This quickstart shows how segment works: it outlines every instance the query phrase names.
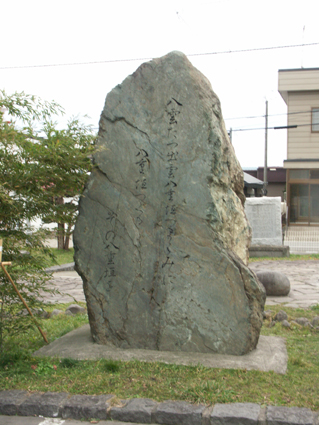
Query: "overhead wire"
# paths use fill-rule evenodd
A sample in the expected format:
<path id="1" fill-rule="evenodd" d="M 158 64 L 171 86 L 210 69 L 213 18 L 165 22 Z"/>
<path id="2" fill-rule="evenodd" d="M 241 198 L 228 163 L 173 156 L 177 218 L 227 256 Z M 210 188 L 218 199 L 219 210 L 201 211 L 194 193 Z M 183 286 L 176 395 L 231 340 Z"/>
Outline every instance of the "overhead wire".
<path id="1" fill-rule="evenodd" d="M 285 128 L 289 129 L 289 127 L 292 128 L 302 127 L 309 126 L 307 127 L 314 125 L 310 123 L 311 124 L 296 124 L 289 126 L 279 126 L 267 127 L 268 130 L 284 129 Z M 261 127 L 257 128 L 252 128 L 234 129 L 232 127 L 232 132 L 239 131 L 248 131 L 261 130 L 265 130 L 265 127 Z"/>
<path id="2" fill-rule="evenodd" d="M 23 65 L 5 66 L 1 66 L 0 69 L 4 70 L 9 69 L 17 69 L 38 68 L 53 67 L 68 66 L 72 66 L 91 65 L 96 64 L 117 63 L 122 62 L 141 61 L 150 60 L 154 58 L 148 57 L 143 58 L 134 58 L 116 59 L 97 61 L 78 62 L 66 63 L 45 64 L 33 65 Z M 301 47 L 312 46 L 319 45 L 319 42 L 313 42 L 315 43 L 300 44 L 277 46 L 264 47 L 244 49 L 230 50 L 220 51 L 201 53 L 197 53 L 185 54 L 189 57 L 228 54 L 241 53 L 259 51 L 263 51 L 281 49 Z"/>
<path id="3" fill-rule="evenodd" d="M 300 114 L 307 113 L 311 113 L 311 111 L 307 110 L 303 111 L 293 112 L 286 113 L 274 114 L 269 114 L 268 117 L 282 116 L 285 115 L 285 116 L 290 115 Z M 264 115 L 257 115 L 259 116 L 254 116 L 238 117 L 228 118 L 224 118 L 224 120 L 229 120 L 246 119 L 250 119 L 263 118 L 266 116 Z"/>

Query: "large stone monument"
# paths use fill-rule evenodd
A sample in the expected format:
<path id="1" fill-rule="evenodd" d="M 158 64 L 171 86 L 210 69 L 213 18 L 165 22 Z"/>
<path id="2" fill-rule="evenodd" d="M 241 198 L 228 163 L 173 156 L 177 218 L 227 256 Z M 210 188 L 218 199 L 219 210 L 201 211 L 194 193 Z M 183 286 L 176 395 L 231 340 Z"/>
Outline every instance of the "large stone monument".
<path id="1" fill-rule="evenodd" d="M 265 293 L 255 276 L 246 266 L 250 233 L 244 211 L 243 174 L 230 143 L 222 118 L 220 103 L 207 80 L 181 53 L 173 52 L 161 58 L 145 63 L 108 94 L 101 117 L 99 135 L 94 160 L 95 168 L 90 177 L 80 203 L 80 211 L 74 234 L 76 269 L 82 277 L 93 339 L 99 343 L 112 343 L 121 348 L 141 348 L 159 350 L 226 353 L 238 355 L 245 354 L 256 347 L 262 322 Z"/>
<path id="2" fill-rule="evenodd" d="M 281 197 L 257 197 L 255 198 L 247 198 L 245 205 L 245 211 L 250 225 L 252 229 L 252 238 L 251 245 L 262 245 L 279 246 L 283 244 L 282 237 L 281 208 Z"/>

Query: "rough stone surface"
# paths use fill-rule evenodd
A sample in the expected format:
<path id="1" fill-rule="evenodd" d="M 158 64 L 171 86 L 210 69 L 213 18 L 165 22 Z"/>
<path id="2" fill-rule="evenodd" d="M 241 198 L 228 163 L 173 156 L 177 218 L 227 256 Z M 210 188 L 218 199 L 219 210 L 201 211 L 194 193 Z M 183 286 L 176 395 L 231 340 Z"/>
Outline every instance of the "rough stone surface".
<path id="1" fill-rule="evenodd" d="M 304 317 L 298 317 L 300 318 L 296 318 L 295 320 L 299 325 L 304 326 L 309 326 L 310 322 L 308 321 L 310 320 Z"/>
<path id="2" fill-rule="evenodd" d="M 267 425 L 312 425 L 314 421 L 314 413 L 309 409 L 305 408 L 289 407 L 291 408 L 279 406 L 268 406 L 266 416 L 267 414 Z"/>
<path id="3" fill-rule="evenodd" d="M 265 271 L 258 271 L 256 274 L 259 280 L 263 285 L 266 291 L 266 295 L 271 296 L 269 295 L 276 296 L 284 296 L 289 294 L 290 290 L 290 282 L 287 276 L 279 272 L 271 271 L 263 270 Z"/>
<path id="4" fill-rule="evenodd" d="M 3 415 L 16 415 L 18 412 L 18 408 L 21 403 L 28 397 L 28 395 L 27 391 L 19 390 L 10 390 L 8 391 L 1 391 L 0 394 L 0 414 Z"/>
<path id="5" fill-rule="evenodd" d="M 66 312 L 70 311 L 73 314 L 83 314 L 87 311 L 86 310 L 85 308 L 80 306 L 76 304 L 73 304 L 69 306 L 66 310 Z"/>
<path id="6" fill-rule="evenodd" d="M 243 174 L 230 143 L 222 118 L 220 104 L 207 79 L 191 65 L 185 55 L 174 52 L 166 56 L 141 65 L 136 72 L 109 93 L 101 116 L 99 136 L 94 159 L 95 166 L 80 202 L 80 211 L 74 234 L 75 266 L 83 281 L 92 335 L 95 341 L 102 344 L 110 342 L 121 348 L 140 348 L 169 351 L 215 352 L 241 355 L 250 351 L 256 347 L 261 326 L 265 293 L 255 276 L 246 266 L 250 231 L 243 208 Z"/>
<path id="7" fill-rule="evenodd" d="M 63 311 L 58 309 L 54 309 L 51 313 L 50 317 L 52 317 L 56 316 L 60 314 L 63 314 Z"/>
<path id="8" fill-rule="evenodd" d="M 252 403 L 235 403 L 233 404 L 216 404 L 214 408 L 210 417 L 210 423 L 213 425 L 242 425 L 240 424 L 249 425 L 257 425 L 261 408 L 260 405 Z"/>
<path id="9" fill-rule="evenodd" d="M 264 407 L 251 403 L 218 404 L 214 406 L 194 405 L 179 401 L 168 401 L 160 404 L 148 399 L 133 399 L 131 400 L 121 400 L 122 407 L 115 408 L 126 410 L 123 420 L 128 423 L 136 423 L 136 419 L 140 418 L 145 420 L 138 423 L 151 423 L 177 425 L 252 425 L 319 425 L 319 412 L 314 412 L 306 408 L 268 406 Z M 80 416 L 85 419 L 98 418 L 107 415 L 107 419 L 111 418 L 106 414 L 113 411 L 108 402 L 113 396 L 71 396 L 64 393 L 35 393 L 31 394 L 25 391 L 16 390 L 0 391 L 0 415 L 14 416 L 13 421 L 5 416 L 0 416 L 0 423 L 20 424 L 29 422 L 29 418 L 15 416 L 19 413 L 19 406 L 27 399 L 39 400 L 40 409 L 46 409 L 44 413 L 38 414 L 48 418 L 51 407 L 55 404 L 54 417 L 60 405 L 58 417 L 61 417 L 64 404 L 68 406 L 68 418 L 77 420 Z M 61 420 L 47 419 L 43 422 L 38 418 L 33 424 L 60 422 Z M 139 417 L 139 412 L 143 412 Z M 114 424 L 118 423 L 115 419 Z"/>
<path id="10" fill-rule="evenodd" d="M 193 405 L 183 401 L 166 401 L 158 404 L 156 410 L 152 416 L 152 422 L 159 424 L 182 425 L 201 425 L 202 419 L 202 414 L 205 409 L 205 405 Z"/>
<path id="11" fill-rule="evenodd" d="M 315 327 L 319 326 L 319 316 L 315 316 L 317 317 L 313 318 L 311 324 Z"/>
<path id="12" fill-rule="evenodd" d="M 42 394 L 43 393 L 34 393 L 36 394 L 32 394 L 23 401 L 18 407 L 18 415 L 25 416 L 35 416 L 39 415 L 39 406 Z"/>
<path id="13" fill-rule="evenodd" d="M 291 325 L 290 324 L 287 320 L 283 320 L 281 323 L 283 327 L 291 328 L 290 327 Z"/>
<path id="14" fill-rule="evenodd" d="M 123 407 L 112 407 L 110 411 L 110 419 L 114 420 L 126 422 L 141 423 L 152 423 L 152 413 L 155 409 L 158 403 L 150 399 L 132 399 Z"/>
<path id="15" fill-rule="evenodd" d="M 288 316 L 286 312 L 282 310 L 281 310 L 275 315 L 274 320 L 275 321 L 283 322 L 281 321 L 286 320 L 288 319 Z"/>
<path id="16" fill-rule="evenodd" d="M 56 417 L 61 416 L 61 410 L 63 402 L 67 401 L 68 393 L 57 393 L 49 392 L 47 393 L 36 393 L 32 394 L 23 401 L 18 407 L 18 414 L 22 416 L 38 416 L 40 415 L 50 417 Z"/>
<path id="17" fill-rule="evenodd" d="M 38 411 L 38 415 L 41 415 L 47 417 L 60 417 L 62 414 L 62 410 L 63 404 L 67 401 L 68 397 L 68 393 L 63 392 L 59 393 L 51 392 L 46 392 L 48 393 L 43 393 L 41 399 L 39 403 Z"/>
<path id="18" fill-rule="evenodd" d="M 64 404 L 62 408 L 62 418 L 84 419 L 88 419 L 93 418 L 103 420 L 107 419 L 107 409 L 111 406 L 106 402 L 113 396 L 109 395 L 92 396 L 84 395 L 74 395 L 67 400 Z"/>

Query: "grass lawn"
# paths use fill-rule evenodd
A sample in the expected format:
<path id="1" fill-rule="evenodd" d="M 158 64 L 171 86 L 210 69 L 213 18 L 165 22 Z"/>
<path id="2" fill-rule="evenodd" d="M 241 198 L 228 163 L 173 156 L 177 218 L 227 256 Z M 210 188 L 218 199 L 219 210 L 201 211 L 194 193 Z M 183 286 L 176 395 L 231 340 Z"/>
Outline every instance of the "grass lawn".
<path id="1" fill-rule="evenodd" d="M 310 254 L 300 255 L 290 254 L 290 256 L 288 257 L 252 257 L 249 259 L 249 263 L 254 262 L 268 260 L 274 261 L 275 260 L 283 261 L 284 260 L 288 261 L 305 260 L 319 260 L 319 254 Z"/>
<path id="2" fill-rule="evenodd" d="M 108 360 L 90 361 L 75 361 L 71 359 L 43 358 L 34 357 L 32 353 L 45 344 L 37 329 L 32 330 L 7 340 L 0 356 L 0 389 L 22 389 L 32 391 L 64 391 L 74 394 L 115 394 L 118 399 L 139 398 L 151 398 L 158 401 L 170 400 L 183 400 L 193 403 L 210 404 L 236 402 L 251 402 L 263 405 L 277 405 L 307 407 L 313 410 L 319 410 L 319 333 L 312 329 L 299 327 L 283 328 L 280 323 L 270 328 L 268 320 L 264 322 L 261 334 L 285 337 L 288 353 L 288 369 L 286 375 L 280 375 L 276 373 L 229 369 L 211 369 L 200 366 L 187 366 L 169 365 L 162 363 L 144 363 L 136 361 L 125 362 Z M 88 322 L 86 315 L 72 316 L 59 315 L 47 320 L 39 319 L 40 325 L 47 335 L 49 342 Z M 280 308 L 286 311 L 290 320 L 300 317 L 312 318 L 319 315 L 319 305 L 310 309 L 294 309 L 277 306 L 264 307 L 273 311 L 273 317 Z M 58 264 L 73 262 L 73 249 L 66 251 L 52 250 L 56 255 Z M 318 255 L 292 256 L 281 260 L 319 259 Z M 64 305 L 50 305 L 47 310 L 56 308 L 63 309 Z M 260 257 L 249 261 L 261 261 Z"/>
<path id="3" fill-rule="evenodd" d="M 307 407 L 313 410 L 319 410 L 319 333 L 309 329 L 296 327 L 290 329 L 284 328 L 278 323 L 275 327 L 269 328 L 269 322 L 265 321 L 261 334 L 285 337 L 289 356 L 287 375 L 280 375 L 276 373 L 229 369 L 212 369 L 200 366 L 187 366 L 169 365 L 162 363 L 144 363 L 136 361 L 125 362 L 105 360 L 93 361 L 76 361 L 69 359 L 45 358 L 32 357 L 32 353 L 44 344 L 41 336 L 36 329 L 7 341 L 0 359 L 0 388 L 5 390 L 14 389 L 22 389 L 32 391 L 64 391 L 74 394 L 115 394 L 119 399 L 138 398 L 151 398 L 158 401 L 169 400 L 185 400 L 192 403 L 210 404 L 236 402 L 252 402 L 264 405 L 277 405 Z M 46 320 L 39 320 L 50 342 L 88 321 L 86 315 L 72 317 L 62 315 Z M 319 315 L 319 305 L 308 310 L 284 308 L 290 319 L 298 317 L 312 318 Z M 270 307 L 274 314 L 281 308 L 277 307 Z M 49 307 L 54 308 L 62 305 Z"/>
<path id="4" fill-rule="evenodd" d="M 74 253 L 74 249 L 72 248 L 66 251 L 67 250 L 60 250 L 56 248 L 51 248 L 51 252 L 53 253 L 55 257 L 55 261 L 52 259 L 48 259 L 48 267 L 56 265 L 61 265 L 73 262 L 74 261 L 73 257 Z"/>

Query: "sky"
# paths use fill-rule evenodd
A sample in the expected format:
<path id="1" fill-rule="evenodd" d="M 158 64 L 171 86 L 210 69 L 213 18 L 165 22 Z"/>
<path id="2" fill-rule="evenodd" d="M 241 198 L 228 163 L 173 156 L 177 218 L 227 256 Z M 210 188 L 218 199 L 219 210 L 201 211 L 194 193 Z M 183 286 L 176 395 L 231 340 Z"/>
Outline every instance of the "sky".
<path id="1" fill-rule="evenodd" d="M 91 0 L 56 0 L 52 2 L 40 0 L 1 0 L 1 25 L 0 88 L 10 94 L 16 91 L 36 95 L 47 101 L 55 101 L 64 107 L 66 113 L 64 118 L 56 118 L 61 127 L 68 117 L 88 115 L 90 123 L 97 129 L 107 93 L 131 74 L 144 62 L 176 50 L 185 53 L 194 66 L 210 80 L 213 89 L 219 98 L 227 130 L 232 129 L 232 141 L 237 158 L 243 168 L 263 166 L 265 145 L 265 104 L 268 100 L 268 127 L 285 126 L 287 122 L 287 106 L 278 92 L 278 69 L 319 67 L 319 45 L 318 0 L 270 0 L 266 1 L 256 0 Z M 286 157 L 286 130 L 268 130 L 268 166 L 283 166 L 283 161 Z M 294 45 L 301 47 L 282 48 Z"/>

